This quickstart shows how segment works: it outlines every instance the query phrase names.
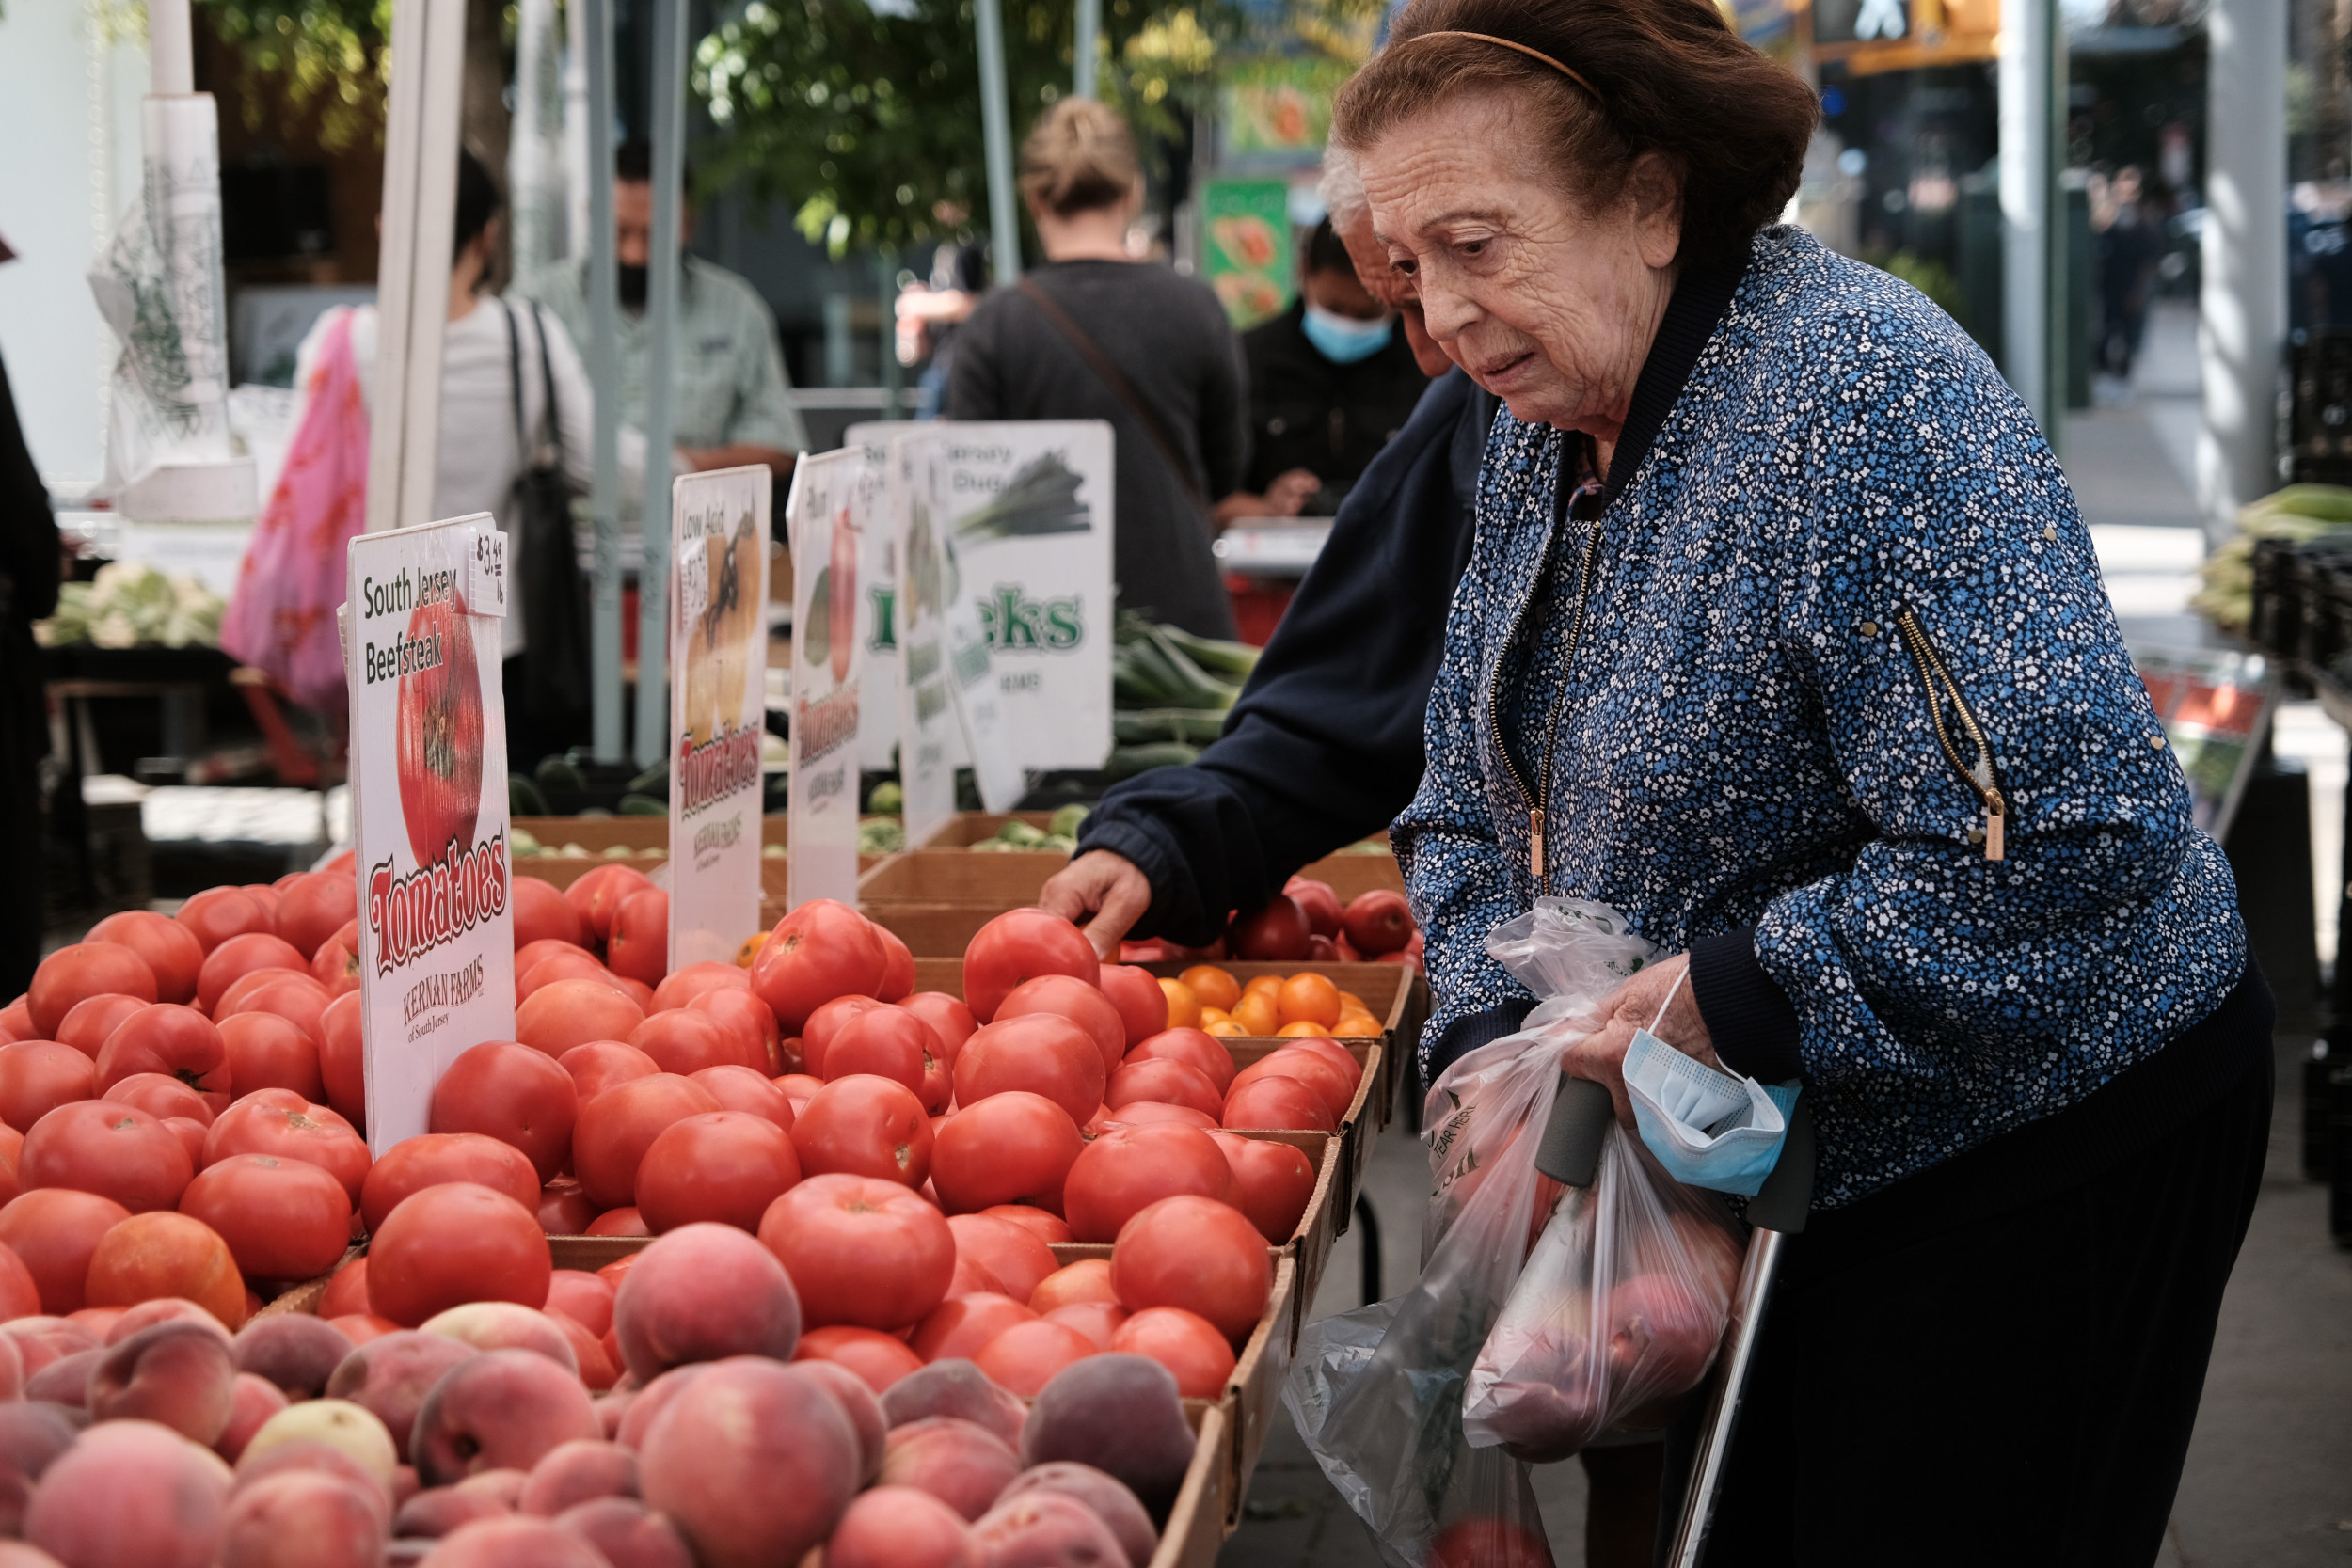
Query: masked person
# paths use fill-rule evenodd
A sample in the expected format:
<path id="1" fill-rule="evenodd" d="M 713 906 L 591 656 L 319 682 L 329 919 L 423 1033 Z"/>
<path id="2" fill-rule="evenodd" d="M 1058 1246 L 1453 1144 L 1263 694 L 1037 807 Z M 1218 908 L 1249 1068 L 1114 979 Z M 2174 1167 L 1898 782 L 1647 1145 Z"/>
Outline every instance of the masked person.
<path id="1" fill-rule="evenodd" d="M 1330 217 L 1318 224 L 1303 246 L 1300 296 L 1283 313 L 1242 334 L 1250 393 L 1253 453 L 1244 488 L 1265 496 L 1269 515 L 1332 515 L 1375 456 L 1404 428 L 1427 385 L 1392 309 L 1361 283 Z"/>

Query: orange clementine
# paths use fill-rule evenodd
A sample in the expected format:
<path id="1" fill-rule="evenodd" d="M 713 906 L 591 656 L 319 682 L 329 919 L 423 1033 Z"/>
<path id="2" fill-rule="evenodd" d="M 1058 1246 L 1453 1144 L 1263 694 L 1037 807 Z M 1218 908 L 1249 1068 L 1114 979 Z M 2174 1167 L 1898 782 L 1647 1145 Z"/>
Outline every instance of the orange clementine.
<path id="1" fill-rule="evenodd" d="M 1200 1004 L 1194 990 L 1184 980 L 1162 978 L 1158 982 L 1168 1001 L 1168 1028 L 1197 1026 L 1200 1016 Z"/>
<path id="2" fill-rule="evenodd" d="M 1248 1034 L 1244 1026 L 1228 1016 L 1200 1025 L 1205 1033 L 1217 1037 L 1243 1037 Z"/>
<path id="3" fill-rule="evenodd" d="M 1261 975 L 1252 978 L 1244 987 L 1244 995 L 1263 993 L 1278 998 L 1284 977 L 1272 975 Z"/>
<path id="4" fill-rule="evenodd" d="M 1272 1036 L 1282 1023 L 1274 995 L 1264 991 L 1253 991 L 1244 995 L 1231 1011 L 1232 1019 L 1252 1037 Z"/>
<path id="5" fill-rule="evenodd" d="M 733 961 L 739 968 L 750 969 L 771 933 L 763 929 L 745 939 L 737 951 Z"/>
<path id="6" fill-rule="evenodd" d="M 1277 1032 L 1278 1037 L 1328 1037 L 1333 1026 L 1311 1020 L 1302 1020 L 1283 1023 Z"/>
<path id="7" fill-rule="evenodd" d="M 1358 994 L 1345 990 L 1340 990 L 1338 993 L 1343 1011 L 1351 1007 L 1370 1014 L 1370 1008 Z"/>
<path id="8" fill-rule="evenodd" d="M 1198 1028 L 1207 1029 L 1214 1022 L 1232 1022 L 1231 1014 L 1224 1009 L 1203 1006 L 1200 1010 Z"/>
<path id="9" fill-rule="evenodd" d="M 1361 1013 L 1343 1013 L 1340 1020 L 1328 1028 L 1328 1034 L 1337 1038 L 1375 1038 L 1384 1033 L 1382 1026 L 1368 1015 Z"/>
<path id="10" fill-rule="evenodd" d="M 1187 968 L 1179 978 L 1194 992 L 1200 1006 L 1230 1010 L 1241 994 L 1240 987 L 1230 973 L 1216 966 L 1203 964 Z"/>
<path id="11" fill-rule="evenodd" d="M 1303 1022 L 1322 1025 L 1336 1022 L 1341 1014 L 1342 1005 L 1337 987 L 1327 976 L 1311 972 L 1303 972 L 1291 976 L 1281 984 L 1277 997 L 1278 1012 L 1285 1023 Z"/>

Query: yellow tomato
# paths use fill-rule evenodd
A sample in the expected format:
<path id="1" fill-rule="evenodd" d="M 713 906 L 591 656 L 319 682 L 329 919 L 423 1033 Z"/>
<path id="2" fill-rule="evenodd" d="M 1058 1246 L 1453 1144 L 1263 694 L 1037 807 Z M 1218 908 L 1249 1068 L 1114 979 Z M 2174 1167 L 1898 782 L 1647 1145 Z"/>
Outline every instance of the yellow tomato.
<path id="1" fill-rule="evenodd" d="M 1335 984 L 1326 976 L 1312 972 L 1303 972 L 1291 976 L 1281 984 L 1277 998 L 1279 1015 L 1286 1023 L 1308 1022 L 1321 1026 L 1336 1022 L 1341 1014 L 1342 1003 Z"/>
<path id="2" fill-rule="evenodd" d="M 747 938 L 739 947 L 733 961 L 739 968 L 750 969 L 771 933 L 763 929 Z"/>
<path id="3" fill-rule="evenodd" d="M 1255 991 L 1244 995 L 1231 1011 L 1232 1019 L 1250 1037 L 1264 1037 L 1274 1035 L 1282 1022 L 1273 995 L 1263 991 Z"/>
<path id="4" fill-rule="evenodd" d="M 1198 1026 L 1200 1015 L 1200 1005 L 1193 990 L 1181 979 L 1160 978 L 1158 982 L 1168 1000 L 1168 1028 Z"/>
<path id="5" fill-rule="evenodd" d="M 1201 1006 L 1230 1010 L 1242 994 L 1238 984 L 1230 973 L 1218 967 L 1204 964 L 1188 968 L 1180 976 L 1183 983 L 1192 990 Z"/>

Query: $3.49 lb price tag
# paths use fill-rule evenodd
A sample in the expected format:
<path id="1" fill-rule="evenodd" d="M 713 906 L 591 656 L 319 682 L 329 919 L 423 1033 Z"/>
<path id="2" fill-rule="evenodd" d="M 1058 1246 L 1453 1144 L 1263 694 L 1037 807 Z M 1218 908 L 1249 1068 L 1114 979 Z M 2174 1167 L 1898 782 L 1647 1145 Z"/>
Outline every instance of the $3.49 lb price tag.
<path id="1" fill-rule="evenodd" d="M 475 529 L 468 559 L 466 609 L 471 614 L 503 617 L 508 613 L 508 585 L 505 533 L 485 522 Z"/>
<path id="2" fill-rule="evenodd" d="M 677 578 L 681 624 L 691 625 L 706 613 L 709 603 L 709 561 L 707 536 L 697 535 L 678 545 L 674 568 Z"/>

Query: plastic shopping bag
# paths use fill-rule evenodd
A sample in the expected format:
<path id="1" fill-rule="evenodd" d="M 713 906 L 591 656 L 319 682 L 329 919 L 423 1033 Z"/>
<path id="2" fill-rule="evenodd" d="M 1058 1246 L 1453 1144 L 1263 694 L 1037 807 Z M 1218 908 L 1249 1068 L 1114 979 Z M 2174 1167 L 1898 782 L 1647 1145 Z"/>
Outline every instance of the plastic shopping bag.
<path id="1" fill-rule="evenodd" d="M 1614 911 L 1597 904 L 1548 898 L 1489 936 L 1488 951 L 1543 1000 L 1520 1033 L 1464 1055 L 1430 1088 L 1423 1119 L 1435 1189 L 1423 1235 L 1422 1275 L 1406 1295 L 1308 1325 L 1283 1398 L 1326 1474 L 1374 1533 L 1387 1560 L 1408 1568 L 1549 1567 L 1550 1560 L 1523 1464 L 1499 1447 L 1472 1448 L 1464 1437 L 1465 1384 L 1515 1285 L 1559 1186 L 1536 1173 L 1533 1159 L 1556 1092 L 1560 1052 L 1580 1036 L 1573 1025 L 1654 956 Z"/>

